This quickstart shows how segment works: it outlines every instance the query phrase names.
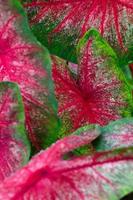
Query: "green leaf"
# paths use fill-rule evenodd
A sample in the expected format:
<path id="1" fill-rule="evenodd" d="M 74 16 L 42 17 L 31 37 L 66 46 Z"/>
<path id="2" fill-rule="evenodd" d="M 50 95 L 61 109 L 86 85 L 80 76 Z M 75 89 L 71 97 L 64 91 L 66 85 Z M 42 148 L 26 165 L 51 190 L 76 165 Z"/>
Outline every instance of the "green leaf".
<path id="1" fill-rule="evenodd" d="M 55 28 L 55 24 L 49 24 L 49 26 L 44 28 L 44 24 L 47 24 L 47 20 L 46 22 L 41 23 L 33 25 L 32 25 L 31 29 L 33 33 L 42 44 L 43 45 L 47 47 L 51 54 L 56 55 L 59 57 L 64 58 L 62 59 L 68 60 L 74 63 L 77 63 L 76 46 L 74 46 L 72 42 L 73 40 L 73 36 L 69 36 L 67 37 L 64 35 L 60 33 L 56 34 L 57 35 L 52 35 L 51 33 L 53 29 L 54 26 Z"/>

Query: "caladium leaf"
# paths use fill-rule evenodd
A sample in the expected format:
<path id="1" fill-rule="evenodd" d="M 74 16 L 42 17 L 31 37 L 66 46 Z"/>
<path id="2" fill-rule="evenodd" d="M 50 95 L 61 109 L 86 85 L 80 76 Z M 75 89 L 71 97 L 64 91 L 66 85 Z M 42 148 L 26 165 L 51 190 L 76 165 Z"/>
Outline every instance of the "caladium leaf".
<path id="1" fill-rule="evenodd" d="M 78 46 L 79 62 L 77 73 L 74 75 L 67 66 L 65 62 L 57 58 L 53 58 L 53 76 L 55 83 L 55 89 L 57 97 L 59 101 L 59 113 L 66 125 L 75 129 L 87 123 L 104 125 L 108 124 L 111 120 L 115 120 L 120 118 L 123 116 L 130 115 L 130 110 L 132 102 L 132 90 L 118 64 L 117 57 L 113 50 L 99 34 L 97 31 L 92 29 L 81 39 Z"/>
<path id="2" fill-rule="evenodd" d="M 119 54 L 124 51 L 125 53 L 131 47 L 131 43 L 133 28 L 133 19 L 132 15 L 133 11 L 133 4 L 132 0 L 124 1 L 126 0 L 116 0 L 114 5 L 114 0 L 83 0 L 52 0 L 48 1 L 44 0 L 38 0 L 36 1 L 32 0 L 31 3 L 26 2 L 28 3 L 24 6 L 28 8 L 28 12 L 31 19 L 33 32 L 41 42 L 47 46 L 51 51 L 53 53 L 64 58 L 72 61 L 76 61 L 76 54 L 75 47 L 80 37 L 87 31 L 92 27 L 95 27 L 106 39 L 110 44 L 118 50 Z M 50 39 L 48 41 L 46 35 L 49 35 Z"/>
<path id="3" fill-rule="evenodd" d="M 46 119 L 47 119 L 46 115 L 54 116 L 54 123 L 58 124 L 58 120 L 56 114 L 56 110 L 57 104 L 54 95 L 53 85 L 51 75 L 51 63 L 49 55 L 46 49 L 40 46 L 32 35 L 28 26 L 27 20 L 24 12 L 18 1 L 10 0 L 11 1 L 6 0 L 4 1 L 0 0 L 0 22 L 0 50 L 0 81 L 10 81 L 15 82 L 19 85 L 23 99 L 25 104 L 26 116 L 26 123 L 28 130 L 30 138 L 32 142 L 37 148 L 41 148 L 44 145 L 39 137 L 38 130 L 43 134 L 45 134 L 44 126 L 48 130 L 47 126 L 49 126 Z M 36 120 L 39 123 L 35 123 Z M 17 6 L 17 11 L 15 10 Z M 31 125 L 34 123 L 34 126 Z"/>
<path id="4" fill-rule="evenodd" d="M 94 140 L 94 145 L 97 151 L 103 151 L 110 150 L 123 147 L 129 147 L 133 146 L 133 119 L 131 118 L 123 118 L 123 119 L 112 122 L 106 126 L 102 127 L 99 127 L 101 133 L 99 137 L 95 142 Z"/>
<path id="5" fill-rule="evenodd" d="M 27 112 L 26 113 L 26 120 L 27 126 L 29 130 L 30 137 L 36 149 L 33 146 L 33 151 L 39 150 L 39 149 L 48 147 L 49 146 L 54 142 L 56 141 L 59 136 L 60 129 L 62 126 L 61 121 L 53 111 L 51 108 L 51 105 L 46 105 L 50 107 L 46 108 L 44 104 L 44 107 L 35 105 L 33 103 L 29 103 L 26 107 Z"/>
<path id="6" fill-rule="evenodd" d="M 37 200 L 35 199 L 43 200 L 41 199 L 50 200 L 55 199 L 70 200 L 74 199 L 83 200 L 119 200 L 119 199 L 133 190 L 133 149 L 122 149 L 118 151 L 113 151 L 101 153 L 97 153 L 91 156 L 84 157 L 80 157 L 68 160 L 63 160 L 63 155 L 79 146 L 89 142 L 94 139 L 97 134 L 93 132 L 86 133 L 82 133 L 81 135 L 72 135 L 61 140 L 56 143 L 46 150 L 37 155 L 31 160 L 29 164 L 19 171 L 12 176 L 5 180 L 0 186 L 0 199 L 9 200 L 21 199 L 30 200 L 30 199 Z"/>
<path id="7" fill-rule="evenodd" d="M 0 167 L 0 181 L 1 181 L 12 174 L 14 172 L 25 164 L 26 164 L 29 158 L 30 154 L 30 147 L 27 136 L 25 130 L 25 124 L 24 109 L 20 92 L 17 85 L 13 83 L 6 82 L 4 83 L 0 83 Z"/>

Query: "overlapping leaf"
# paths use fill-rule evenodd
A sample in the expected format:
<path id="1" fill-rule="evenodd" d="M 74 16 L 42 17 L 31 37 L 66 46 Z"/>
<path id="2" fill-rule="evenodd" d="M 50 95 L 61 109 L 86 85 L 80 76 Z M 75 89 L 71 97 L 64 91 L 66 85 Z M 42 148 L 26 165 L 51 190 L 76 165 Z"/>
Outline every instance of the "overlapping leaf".
<path id="1" fill-rule="evenodd" d="M 1 0 L 0 3 L 0 51 L 0 81 L 12 81 L 18 83 L 25 103 L 26 117 L 26 122 L 29 133 L 31 139 L 33 144 L 38 148 L 43 147 L 44 144 L 41 143 L 41 139 L 39 137 L 38 131 L 45 135 L 45 131 L 49 125 L 47 122 L 47 115 L 54 116 L 54 122 L 57 127 L 58 121 L 55 113 L 56 109 L 56 101 L 54 97 L 53 86 L 50 69 L 51 65 L 49 55 L 46 49 L 42 48 L 37 42 L 31 33 L 28 27 L 26 18 L 23 10 L 18 1 L 7 0 L 3 1 Z M 15 10 L 17 6 L 19 13 Z"/>
<path id="2" fill-rule="evenodd" d="M 53 59 L 53 75 L 55 83 L 56 94 L 59 101 L 59 113 L 65 122 L 67 127 L 71 127 L 75 129 L 86 123 L 99 124 L 103 126 L 113 120 L 119 119 L 122 116 L 130 115 L 131 110 L 130 104 L 132 104 L 132 95 L 130 86 L 127 81 L 123 73 L 119 67 L 117 57 L 113 50 L 111 48 L 102 38 L 96 30 L 90 30 L 80 41 L 78 47 L 79 60 L 79 64 L 77 74 L 72 74 L 63 60 L 56 58 Z"/>
<path id="3" fill-rule="evenodd" d="M 123 147 L 129 147 L 133 146 L 133 119 L 131 118 L 123 118 L 125 119 L 118 120 L 114 122 L 112 122 L 108 125 L 103 127 L 100 127 L 100 131 L 101 135 L 99 137 L 94 143 L 95 148 L 99 151 L 103 151 L 115 149 Z"/>
<path id="4" fill-rule="evenodd" d="M 118 200 L 125 195 L 133 190 L 133 181 L 132 183 L 133 175 L 133 149 L 123 149 L 115 152 L 115 151 L 103 153 L 98 153 L 92 156 L 76 158 L 71 160 L 63 160 L 62 157 L 64 154 L 82 145 L 91 141 L 97 136 L 97 132 L 87 132 L 80 135 L 72 135 L 61 140 L 45 151 L 39 154 L 31 160 L 29 164 L 12 176 L 4 181 L 0 186 L 0 199 L 8 200 L 23 199 L 27 200 L 31 199 L 35 200 L 39 199 L 40 200 L 50 200 L 55 199 L 70 200 L 74 199 L 83 200 Z"/>
<path id="5" fill-rule="evenodd" d="M 21 95 L 20 97 L 20 92 L 16 84 L 12 83 L 6 83 L 8 82 L 4 83 L 0 83 L 0 181 L 1 181 L 12 174 L 14 172 L 21 167 L 28 161 L 30 154 L 30 147 L 25 131 L 25 125 L 24 108 L 22 102 Z"/>
<path id="6" fill-rule="evenodd" d="M 114 0 L 83 0 L 53 0 L 51 1 L 39 0 L 36 1 L 32 1 L 28 4 L 26 4 L 30 18 L 31 18 L 33 31 L 40 41 L 44 44 L 48 46 L 52 53 L 72 61 L 76 61 L 76 55 L 75 46 L 82 35 L 92 27 L 95 27 L 106 39 L 111 45 L 117 49 L 119 53 L 122 51 L 126 52 L 128 48 L 131 56 L 132 56 L 132 52 L 130 51 L 131 45 L 131 41 L 133 38 L 132 34 L 133 30 L 133 19 L 132 15 L 133 11 L 133 4 L 132 0 L 124 1 L 126 0 L 116 0 L 114 4 Z M 49 35 L 50 39 L 48 41 L 46 35 Z"/>

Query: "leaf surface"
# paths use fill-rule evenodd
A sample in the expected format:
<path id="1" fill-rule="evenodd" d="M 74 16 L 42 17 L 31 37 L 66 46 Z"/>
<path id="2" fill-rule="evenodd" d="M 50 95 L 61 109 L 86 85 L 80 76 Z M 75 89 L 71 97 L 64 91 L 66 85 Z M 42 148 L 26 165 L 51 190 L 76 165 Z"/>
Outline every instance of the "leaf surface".
<path id="1" fill-rule="evenodd" d="M 25 14 L 19 2 L 10 0 L 3 1 L 1 0 L 0 3 L 0 22 L 0 50 L 0 81 L 9 81 L 16 82 L 20 87 L 24 102 L 26 114 L 26 123 L 30 138 L 34 146 L 39 149 L 45 146 L 41 139 L 48 129 L 49 124 L 47 122 L 47 115 L 54 116 L 54 122 L 58 128 L 58 119 L 56 115 L 57 104 L 54 95 L 53 84 L 51 76 L 51 63 L 49 55 L 46 49 L 39 45 L 39 44 L 33 36 L 30 31 Z M 40 130 L 41 134 L 37 132 Z M 39 123 L 35 123 L 36 120 Z"/>
<path id="2" fill-rule="evenodd" d="M 30 147 L 27 136 L 25 130 L 25 125 L 24 108 L 21 97 L 20 92 L 16 84 L 7 82 L 5 83 L 0 83 L 0 167 L 0 181 L 4 180 L 5 178 L 9 176 L 18 169 L 22 167 L 25 163 L 26 164 L 29 158 L 30 154 Z"/>
<path id="3" fill-rule="evenodd" d="M 85 124 L 89 123 L 94 124 L 105 125 L 109 123 L 110 121 L 118 119 L 124 116 L 130 116 L 130 111 L 132 103 L 132 90 L 123 73 L 119 66 L 117 57 L 115 53 L 105 40 L 101 37 L 97 31 L 92 29 L 81 39 L 78 45 L 78 50 L 79 62 L 77 72 L 77 74 L 72 73 L 70 69 L 65 62 L 58 58 L 57 57 L 53 59 L 53 76 L 55 83 L 55 89 L 57 98 L 59 102 L 59 113 L 66 125 L 75 129 Z"/>
<path id="4" fill-rule="evenodd" d="M 133 4 L 132 0 L 124 1 L 126 0 L 116 0 L 114 5 L 114 0 L 83 0 L 53 0 L 51 1 L 39 0 L 37 1 L 32 1 L 26 4 L 27 10 L 32 23 L 31 27 L 32 27 L 34 33 L 40 41 L 48 47 L 51 51 L 54 54 L 69 60 L 76 63 L 76 49 L 75 47 L 80 37 L 84 35 L 86 31 L 93 27 L 97 29 L 104 37 L 110 44 L 113 47 L 119 52 L 117 53 L 130 51 L 132 37 L 133 25 L 133 19 L 132 15 L 133 11 Z M 50 39 L 46 39 L 47 34 Z M 131 51 L 129 55 L 132 55 Z"/>
<path id="5" fill-rule="evenodd" d="M 112 122 L 106 126 L 100 128 L 100 133 L 101 133 L 98 139 L 94 142 L 94 147 L 95 145 L 96 150 L 101 151 L 106 151 L 123 147 L 129 147 L 133 146 L 133 119 L 131 118 L 123 118 L 123 119 Z"/>
<path id="6" fill-rule="evenodd" d="M 40 200 L 51 200 L 53 199 L 72 200 L 76 199 L 81 200 L 118 200 L 125 195 L 132 191 L 133 185 L 133 153 L 132 155 L 133 149 L 122 149 L 118 151 L 115 151 L 103 153 L 98 153 L 91 156 L 83 157 L 79 157 L 74 159 L 66 160 L 62 159 L 63 154 L 84 144 L 90 142 L 96 137 L 97 133 L 95 132 L 89 132 L 83 133 L 83 132 L 79 135 L 72 135 L 61 140 L 56 143 L 46 150 L 37 155 L 31 160 L 29 164 L 12 176 L 4 181 L 0 186 L 0 199 L 9 200 L 16 200 L 14 199 L 23 200 L 27 200 L 31 199 L 35 200 L 39 199 Z"/>

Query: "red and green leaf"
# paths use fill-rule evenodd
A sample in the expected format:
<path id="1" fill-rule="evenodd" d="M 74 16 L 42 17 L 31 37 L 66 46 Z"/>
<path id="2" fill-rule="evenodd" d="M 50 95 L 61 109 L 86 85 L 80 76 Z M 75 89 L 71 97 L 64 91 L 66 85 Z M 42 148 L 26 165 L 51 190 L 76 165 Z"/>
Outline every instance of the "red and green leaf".
<path id="1" fill-rule="evenodd" d="M 102 127 L 98 127 L 100 128 L 100 135 L 98 139 L 94 142 L 94 145 L 97 151 L 106 151 L 119 148 L 125 147 L 129 147 L 133 146 L 133 119 L 131 118 L 123 118 L 123 119 L 112 122 L 106 126 Z"/>
<path id="2" fill-rule="evenodd" d="M 37 155 L 31 160 L 29 164 L 19 171 L 12 176 L 5 180 L 0 186 L 0 199 L 9 200 L 23 199 L 28 200 L 32 199 L 49 200 L 56 199 L 69 200 L 75 199 L 82 200 L 108 200 L 115 200 L 119 199 L 133 190 L 133 149 L 122 149 L 118 151 L 112 151 L 104 153 L 97 153 L 91 156 L 84 157 L 80 157 L 68 160 L 63 160 L 63 155 L 68 152 L 82 145 L 86 144 L 95 138 L 97 134 L 93 132 L 87 132 L 80 135 L 72 135 L 61 140 L 56 143 L 46 150 Z"/>
<path id="3" fill-rule="evenodd" d="M 80 37 L 87 31 L 92 27 L 96 28 L 104 37 L 108 41 L 112 47 L 115 47 L 118 51 L 118 55 L 121 52 L 125 52 L 130 51 L 132 34 L 133 28 L 133 19 L 132 15 L 133 11 L 133 4 L 132 0 L 124 1 L 126 0 L 116 0 L 114 5 L 114 0 L 83 0 L 52 0 L 48 1 L 44 0 L 38 0 L 36 1 L 31 1 L 31 3 L 27 3 L 25 6 L 28 12 L 32 23 L 31 26 L 37 38 L 51 50 L 51 52 L 55 54 L 71 61 L 76 62 L 76 51 L 75 47 Z M 49 35 L 49 39 L 45 39 L 47 35 Z M 132 55 L 132 52 L 129 53 Z"/>
<path id="4" fill-rule="evenodd" d="M 116 54 L 112 49 L 106 42 L 99 34 L 96 30 L 90 30 L 80 41 L 78 47 L 79 63 L 78 67 L 77 74 L 73 74 L 67 66 L 65 62 L 58 58 L 53 58 L 53 79 L 54 77 L 56 95 L 59 102 L 59 114 L 63 119 L 66 125 L 71 127 L 75 129 L 81 126 L 89 123 L 94 124 L 107 125 L 110 121 L 118 119 L 124 116 L 130 116 L 132 101 L 132 90 L 123 73 L 118 64 L 118 60 Z"/>
<path id="5" fill-rule="evenodd" d="M 49 55 L 46 49 L 39 45 L 36 40 L 31 33 L 28 25 L 26 17 L 23 10 L 18 1 L 6 0 L 1 2 L 0 9 L 1 16 L 0 14 L 0 50 L 0 81 L 10 81 L 15 82 L 19 85 L 24 102 L 26 114 L 26 123 L 28 130 L 30 138 L 34 146 L 39 149 L 45 145 L 41 143 L 41 139 L 45 134 L 45 129 L 49 126 L 46 115 L 50 116 L 54 116 L 54 123 L 58 124 L 58 119 L 56 115 L 56 109 L 57 105 L 54 95 L 53 85 L 51 75 L 51 64 L 50 60 Z M 40 138 L 38 137 L 40 133 L 38 131 L 42 134 Z M 35 123 L 36 120 L 39 123 Z M 16 11 L 16 6 L 17 8 L 18 11 Z"/>
<path id="6" fill-rule="evenodd" d="M 29 158 L 30 154 L 30 147 L 27 136 L 25 130 L 25 125 L 24 108 L 21 97 L 20 92 L 16 84 L 7 82 L 3 82 L 5 83 L 0 83 L 0 167 L 0 181 L 1 181 L 12 174 L 14 172 L 25 164 L 26 164 Z"/>

